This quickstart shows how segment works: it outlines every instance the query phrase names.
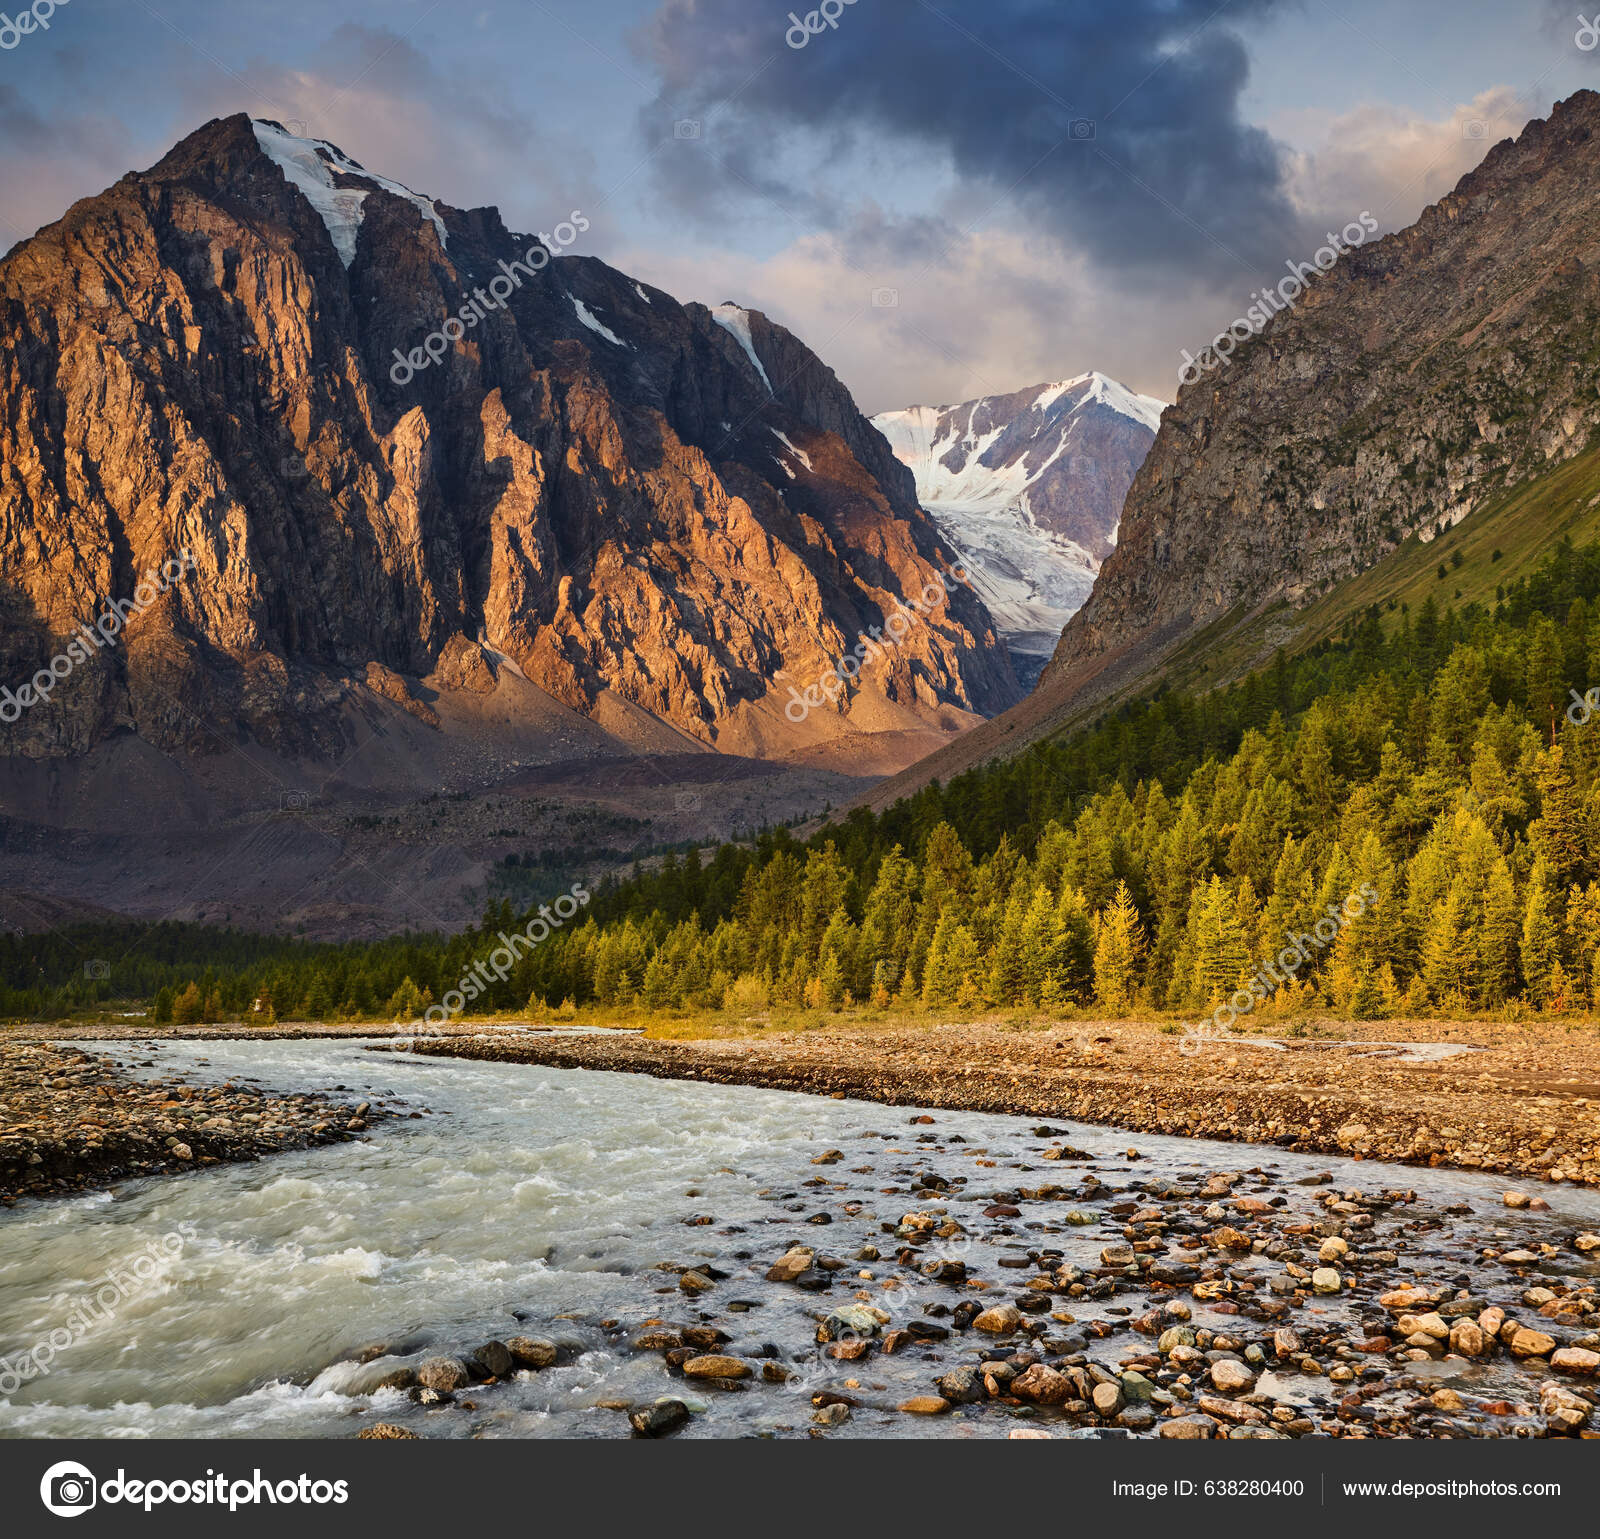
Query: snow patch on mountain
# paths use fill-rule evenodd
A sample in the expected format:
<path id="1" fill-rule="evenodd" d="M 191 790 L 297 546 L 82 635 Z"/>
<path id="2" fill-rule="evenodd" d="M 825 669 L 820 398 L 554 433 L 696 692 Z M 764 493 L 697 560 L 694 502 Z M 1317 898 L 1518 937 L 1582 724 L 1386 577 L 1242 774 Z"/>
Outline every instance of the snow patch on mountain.
<path id="1" fill-rule="evenodd" d="M 408 200 L 434 224 L 442 244 L 447 244 L 446 228 L 433 202 L 396 182 L 368 171 L 331 143 L 294 136 L 273 120 L 252 119 L 252 125 L 259 146 L 281 169 L 287 179 L 302 192 L 322 219 L 345 268 L 354 260 L 362 219 L 362 205 L 374 186 Z M 339 187 L 334 173 L 373 184 L 368 187 Z"/>
<path id="2" fill-rule="evenodd" d="M 583 302 L 568 294 L 568 299 L 573 306 L 578 319 L 586 327 L 614 345 L 621 347 L 632 347 L 601 322 Z"/>
<path id="3" fill-rule="evenodd" d="M 1158 428 L 1164 402 L 1140 395 L 1097 371 L 1070 379 L 945 407 L 915 406 L 873 418 L 897 457 L 913 471 L 920 501 L 967 564 L 974 587 L 995 617 L 1014 655 L 1023 653 L 1041 662 L 1053 649 L 1065 622 L 1085 601 L 1101 562 L 1114 546 L 1122 499 Z"/>
<path id="4" fill-rule="evenodd" d="M 775 392 L 754 347 L 748 311 L 732 303 L 724 303 L 713 308 L 711 312 L 714 319 L 734 336 L 765 385 L 769 394 L 775 396 Z"/>

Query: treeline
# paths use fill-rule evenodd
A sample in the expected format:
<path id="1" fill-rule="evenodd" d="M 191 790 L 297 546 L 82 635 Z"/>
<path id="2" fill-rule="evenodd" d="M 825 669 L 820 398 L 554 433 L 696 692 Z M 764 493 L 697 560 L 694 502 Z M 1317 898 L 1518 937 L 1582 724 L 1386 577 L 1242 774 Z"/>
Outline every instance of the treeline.
<path id="1" fill-rule="evenodd" d="M 1288 942 L 1358 890 L 1377 894 L 1296 969 L 1279 1002 L 1374 1017 L 1399 1012 L 1580 1008 L 1600 1004 L 1600 723 L 1573 704 L 1600 676 L 1600 547 L 1559 547 L 1535 576 L 1502 590 L 1495 606 L 1366 612 L 1339 638 L 1203 697 L 1172 692 L 1127 706 L 1089 729 L 925 790 L 877 817 L 860 811 L 804 846 L 783 830 L 701 861 L 695 851 L 597 891 L 587 909 L 479 989 L 475 1010 L 588 1004 L 759 1011 L 771 1005 L 964 1009 L 986 1006 L 1201 1010 L 1226 999 Z M 409 1018 L 439 1000 L 526 919 L 502 900 L 473 931 L 453 937 L 409 935 L 374 944 L 280 948 L 251 957 L 247 939 L 183 936 L 188 949 L 152 989 L 158 1015 L 238 1017 L 258 1001 L 281 1017 Z M 15 948 L 0 944 L 6 1008 L 36 981 Z"/>

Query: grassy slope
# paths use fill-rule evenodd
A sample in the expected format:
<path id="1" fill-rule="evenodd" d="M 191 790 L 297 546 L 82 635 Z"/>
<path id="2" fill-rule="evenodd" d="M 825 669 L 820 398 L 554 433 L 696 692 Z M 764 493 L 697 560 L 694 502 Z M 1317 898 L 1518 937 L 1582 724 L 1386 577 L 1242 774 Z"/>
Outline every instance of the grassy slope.
<path id="1" fill-rule="evenodd" d="M 1568 536 L 1580 544 L 1600 537 L 1600 446 L 1496 498 L 1432 541 L 1409 538 L 1387 558 L 1298 612 L 1283 603 L 1246 619 L 1237 610 L 1217 620 L 1186 643 L 1165 668 L 1164 677 L 1177 687 L 1203 690 L 1221 685 L 1269 662 L 1278 646 L 1293 654 L 1339 631 L 1349 617 L 1376 603 L 1388 619 L 1390 602 L 1409 605 L 1413 614 L 1428 597 L 1460 607 L 1475 601 L 1493 608 L 1497 588 L 1531 574 L 1551 548 Z M 1459 568 L 1450 564 L 1457 551 L 1463 559 Z M 1444 580 L 1437 576 L 1441 562 L 1447 567 Z"/>

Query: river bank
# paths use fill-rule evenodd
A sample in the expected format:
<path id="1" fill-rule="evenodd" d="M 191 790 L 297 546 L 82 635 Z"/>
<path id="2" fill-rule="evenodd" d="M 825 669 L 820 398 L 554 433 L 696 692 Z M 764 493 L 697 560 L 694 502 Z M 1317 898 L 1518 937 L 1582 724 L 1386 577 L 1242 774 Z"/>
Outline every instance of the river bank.
<path id="1" fill-rule="evenodd" d="M 226 1162 L 249 1161 L 288 1150 L 358 1138 L 392 1112 L 359 1099 L 339 1100 L 328 1094 L 276 1095 L 249 1085 L 202 1086 L 180 1078 L 136 1078 L 118 1058 L 73 1047 L 26 1041 L 0 1041 L 0 1203 L 8 1206 L 23 1198 L 61 1197 L 133 1177 L 185 1171 Z M 128 1055 L 152 1067 L 154 1046 L 146 1042 Z"/>
<path id="2" fill-rule="evenodd" d="M 631 1073 L 858 1098 L 883 1103 L 1073 1119 L 1136 1131 L 1275 1145 L 1289 1149 L 1489 1172 L 1600 1187 L 1600 1035 L 1588 1025 L 1411 1022 L 1326 1023 L 1315 1037 L 1202 1040 L 1164 1034 L 1154 1025 L 1125 1022 L 1077 1022 L 1041 1027 L 974 1024 L 741 1033 L 718 1039 L 675 1042 L 614 1033 L 556 1036 L 462 1033 L 418 1043 L 419 1053 Z"/>
<path id="3" fill-rule="evenodd" d="M 264 1163 L 219 1163 L 183 1181 L 147 1181 L 0 1214 L 0 1358 L 39 1362 L 39 1342 L 72 1342 L 0 1394 L 0 1436 L 820 1437 L 1583 1437 L 1593 1430 L 1600 1342 L 1600 1194 L 1571 1185 L 1508 1187 L 1504 1179 L 966 1111 L 904 1108 L 734 1085 L 366 1049 L 383 1043 L 248 1039 L 116 1051 L 130 1077 L 184 1082 L 202 1094 L 244 1084 L 285 1099 L 343 1085 L 376 1107 L 435 1111 L 344 1148 L 293 1148 Z M 162 1270 L 94 1329 L 72 1330 L 73 1305 L 163 1243 Z"/>

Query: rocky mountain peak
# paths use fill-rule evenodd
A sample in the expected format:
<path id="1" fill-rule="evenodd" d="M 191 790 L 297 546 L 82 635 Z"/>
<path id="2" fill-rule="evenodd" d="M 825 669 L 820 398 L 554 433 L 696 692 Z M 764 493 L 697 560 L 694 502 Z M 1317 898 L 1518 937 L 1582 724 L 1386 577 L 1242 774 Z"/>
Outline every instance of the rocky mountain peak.
<path id="1" fill-rule="evenodd" d="M 563 254 L 587 221 L 563 209 L 547 240 L 509 230 L 495 208 L 457 209 L 362 166 L 339 148 L 239 114 L 204 125 L 150 168 L 77 205 L 0 261 L 0 682 L 29 679 L 76 633 L 181 548 L 193 569 L 60 680 L 47 702 L 0 726 L 0 754 L 75 755 L 128 731 L 168 752 L 202 752 L 242 736 L 293 754 L 337 754 L 343 711 L 411 699 L 430 710 L 467 680 L 507 672 L 622 737 L 776 755 L 876 733 L 945 734 L 1016 699 L 1016 681 L 981 600 L 951 581 L 902 642 L 839 680 L 824 705 L 796 720 L 777 675 L 816 680 L 956 560 L 916 501 L 914 482 L 821 359 L 758 310 L 684 305 L 593 258 Z"/>

